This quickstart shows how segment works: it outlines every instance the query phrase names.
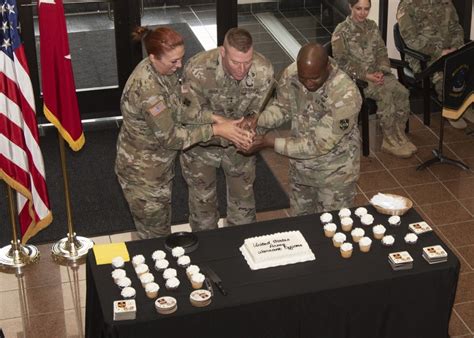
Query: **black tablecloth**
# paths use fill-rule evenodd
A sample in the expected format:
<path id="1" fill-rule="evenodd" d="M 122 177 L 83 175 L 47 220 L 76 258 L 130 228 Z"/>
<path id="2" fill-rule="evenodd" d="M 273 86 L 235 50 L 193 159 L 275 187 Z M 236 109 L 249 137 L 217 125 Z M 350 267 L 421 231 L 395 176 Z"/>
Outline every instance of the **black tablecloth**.
<path id="1" fill-rule="evenodd" d="M 126 270 L 137 292 L 136 300 L 138 309 L 136 320 L 113 322 L 112 301 L 120 299 L 120 291 L 111 278 L 111 265 L 96 265 L 93 253 L 88 254 L 87 269 L 86 337 L 236 337 L 243 338 L 352 337 L 375 338 L 388 337 L 399 338 L 448 337 L 448 324 L 454 300 L 460 265 L 456 257 L 434 232 L 422 234 L 415 245 L 407 245 L 402 238 L 408 231 L 408 224 L 423 219 L 412 209 L 402 217 L 402 226 L 390 228 L 387 216 L 378 214 L 371 206 L 367 208 L 375 217 L 375 224 L 381 223 L 387 227 L 387 234 L 395 235 L 395 244 L 391 247 L 383 247 L 380 241 L 374 239 L 370 253 L 361 253 L 356 244 L 351 259 L 342 258 L 338 249 L 333 247 L 331 239 L 325 237 L 318 215 L 281 219 L 197 233 L 200 247 L 190 255 L 192 263 L 199 265 L 206 263 L 221 277 L 229 295 L 224 297 L 215 287 L 215 295 L 210 306 L 201 309 L 190 305 L 189 296 L 192 289 L 183 269 L 176 267 L 176 263 L 168 253 L 172 267 L 177 268 L 181 285 L 176 292 L 165 291 L 164 282 L 160 274 L 153 270 L 154 277 L 160 285 L 160 296 L 171 295 L 178 299 L 178 311 L 170 315 L 156 314 L 153 301 L 147 298 L 130 262 L 126 263 Z M 245 238 L 289 230 L 300 230 L 316 256 L 314 261 L 254 271 L 250 270 L 239 250 Z M 154 250 L 165 248 L 163 238 L 126 243 L 131 256 L 143 253 L 149 266 L 153 267 L 151 255 Z M 405 271 L 393 271 L 388 262 L 388 253 L 406 249 L 414 259 L 414 269 Z M 422 258 L 422 247 L 441 244 L 449 256 L 448 262 L 430 265 Z M 355 226 L 360 226 L 359 218 L 353 216 Z M 363 227 L 372 239 L 371 227 Z M 332 215 L 338 220 L 336 211 Z"/>

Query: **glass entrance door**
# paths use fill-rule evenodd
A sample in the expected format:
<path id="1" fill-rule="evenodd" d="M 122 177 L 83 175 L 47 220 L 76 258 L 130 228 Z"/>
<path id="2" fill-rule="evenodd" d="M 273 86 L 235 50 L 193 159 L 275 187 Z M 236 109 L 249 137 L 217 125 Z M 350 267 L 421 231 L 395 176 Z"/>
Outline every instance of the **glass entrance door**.
<path id="1" fill-rule="evenodd" d="M 130 36 L 131 28 L 140 25 L 141 0 L 136 1 L 120 0 L 63 0 L 70 49 L 75 81 L 81 115 L 81 119 L 104 117 L 120 115 L 119 104 L 121 90 L 133 68 L 141 58 L 141 46 L 132 43 Z M 30 70 L 34 84 L 38 106 L 41 107 L 41 72 L 39 34 L 37 10 L 36 2 L 29 1 L 22 1 L 22 26 L 31 32 L 23 32 Z M 41 121 L 41 108 L 37 109 Z"/>

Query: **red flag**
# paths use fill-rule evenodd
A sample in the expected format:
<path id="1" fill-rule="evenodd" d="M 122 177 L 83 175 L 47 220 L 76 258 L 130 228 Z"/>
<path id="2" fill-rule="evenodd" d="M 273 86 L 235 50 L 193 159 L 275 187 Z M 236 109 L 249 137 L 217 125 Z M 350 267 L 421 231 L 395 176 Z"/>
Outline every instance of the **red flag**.
<path id="1" fill-rule="evenodd" d="M 17 204 L 23 243 L 52 222 L 52 215 L 50 209 L 45 179 L 44 163 L 40 147 L 35 112 L 34 96 L 25 55 L 18 31 L 18 8 L 15 0 L 0 0 L 0 5 L 2 24 L 0 31 L 0 168 L 0 178 L 17 191 Z"/>
<path id="2" fill-rule="evenodd" d="M 43 107 L 45 116 L 51 123 L 55 125 L 59 132 L 73 150 L 76 151 L 80 150 L 84 144 L 85 140 L 82 128 L 76 93 L 71 61 L 64 11 L 62 0 L 40 0 L 38 6 L 39 25 L 40 37 L 40 56 L 42 72 L 42 86 L 44 105 Z"/>

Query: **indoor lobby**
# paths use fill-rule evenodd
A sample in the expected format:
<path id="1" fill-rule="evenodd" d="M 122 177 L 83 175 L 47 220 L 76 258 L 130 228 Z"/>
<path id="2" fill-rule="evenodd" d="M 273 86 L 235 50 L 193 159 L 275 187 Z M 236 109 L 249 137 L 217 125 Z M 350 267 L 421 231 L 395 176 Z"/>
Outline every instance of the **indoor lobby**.
<path id="1" fill-rule="evenodd" d="M 449 164 L 439 164 L 417 171 L 419 165 L 433 157 L 433 149 L 438 149 L 441 116 L 439 107 L 432 107 L 431 125 L 423 124 L 423 107 L 419 92 L 413 92 L 410 98 L 412 111 L 409 121 L 409 136 L 419 151 L 409 159 L 400 159 L 380 151 L 382 139 L 379 122 L 373 114 L 369 120 L 370 155 L 361 157 L 361 167 L 354 207 L 368 205 L 371 198 L 379 192 L 396 194 L 409 198 L 413 203 L 413 207 L 460 261 L 460 273 L 449 325 L 450 338 L 474 337 L 474 124 L 468 123 L 467 129 L 459 130 L 446 123 L 444 127 L 444 154 L 469 166 L 468 171 Z M 125 28 L 118 25 L 118 11 L 114 13 L 114 5 L 123 0 L 99 1 L 64 0 L 71 52 L 76 84 L 86 138 L 86 150 L 97 146 L 97 153 L 79 168 L 86 169 L 94 166 L 93 160 L 99 158 L 113 158 L 116 135 L 121 125 L 120 111 L 118 107 L 121 89 L 128 76 L 127 70 L 137 57 L 128 58 L 119 56 L 129 48 L 120 41 Z M 53 260 L 50 253 L 55 240 L 51 241 L 46 229 L 30 240 L 41 253 L 40 262 L 23 267 L 21 275 L 10 271 L 0 271 L 0 327 L 5 338 L 70 337 L 85 337 L 86 298 L 86 274 L 85 263 L 74 267 L 57 264 Z M 340 1 L 309 0 L 279 1 L 238 0 L 236 15 L 238 26 L 246 29 L 253 35 L 255 50 L 270 58 L 277 75 L 293 61 L 300 47 L 309 42 L 328 43 L 335 28 L 347 15 Z M 173 1 L 139 0 L 136 4 L 139 21 L 144 26 L 169 25 L 184 34 L 187 48 L 186 59 L 200 51 L 215 48 L 220 40 L 218 22 L 222 19 L 214 1 L 204 0 Z M 69 167 L 71 177 L 72 207 L 76 213 L 86 212 L 87 216 L 74 218 L 77 234 L 83 237 L 79 223 L 88 221 L 97 235 L 87 236 L 97 244 L 134 241 L 139 239 L 128 223 L 119 228 L 109 228 L 106 222 L 116 222 L 121 217 L 114 207 L 127 205 L 122 201 L 112 204 L 107 185 L 116 183 L 113 174 L 113 163 L 109 163 L 101 196 L 90 197 L 102 200 L 95 210 L 88 210 L 74 194 L 88 194 L 86 184 L 99 185 L 96 194 L 100 194 L 101 177 L 90 177 L 73 166 Z M 386 27 L 384 31 L 391 58 L 400 58 L 393 44 L 392 31 L 395 2 L 389 1 L 372 1 L 372 15 Z M 259 153 L 284 192 L 289 192 L 288 158 L 266 149 Z M 39 48 L 38 35 L 38 21 L 34 7 L 37 2 L 20 1 L 31 17 L 25 31 L 33 33 L 27 46 Z M 56 130 L 39 115 L 41 139 L 49 151 L 57 152 Z M 11 237 L 11 229 L 6 202 L 6 189 L 1 187 L 2 205 L 0 212 L 2 229 L 7 229 L 7 235 L 1 237 L 1 247 L 7 245 Z M 257 212 L 257 222 L 290 217 L 289 208 Z M 55 172 L 47 172 L 62 190 L 60 168 L 56 167 Z M 191 231 L 188 223 L 172 225 L 172 232 Z M 67 224 L 57 222 L 50 225 L 63 235 L 67 233 Z M 39 70 L 39 51 L 28 56 Z M 276 130 L 277 135 L 286 136 L 289 132 L 289 125 Z M 43 149 L 46 162 L 59 160 Z M 68 151 L 70 163 L 75 164 L 79 156 Z M 470 38 L 474 37 L 474 25 L 469 24 Z M 110 148 L 92 143 L 110 142 Z M 63 196 L 56 196 L 57 203 L 62 203 Z M 39 84 L 35 85 L 39 97 Z M 65 220 L 64 209 L 60 217 Z"/>

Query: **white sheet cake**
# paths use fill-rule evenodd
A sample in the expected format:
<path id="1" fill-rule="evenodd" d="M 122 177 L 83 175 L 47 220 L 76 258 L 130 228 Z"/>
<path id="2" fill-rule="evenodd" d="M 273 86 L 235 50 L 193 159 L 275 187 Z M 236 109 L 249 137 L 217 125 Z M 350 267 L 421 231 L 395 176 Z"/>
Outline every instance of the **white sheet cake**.
<path id="1" fill-rule="evenodd" d="M 244 257 L 252 270 L 262 269 L 266 268 L 315 260 L 314 255 L 300 231 L 289 231 L 250 238 L 246 239 L 240 249 Z"/>

